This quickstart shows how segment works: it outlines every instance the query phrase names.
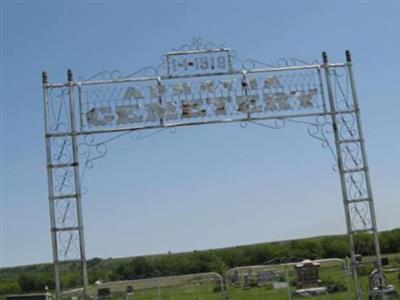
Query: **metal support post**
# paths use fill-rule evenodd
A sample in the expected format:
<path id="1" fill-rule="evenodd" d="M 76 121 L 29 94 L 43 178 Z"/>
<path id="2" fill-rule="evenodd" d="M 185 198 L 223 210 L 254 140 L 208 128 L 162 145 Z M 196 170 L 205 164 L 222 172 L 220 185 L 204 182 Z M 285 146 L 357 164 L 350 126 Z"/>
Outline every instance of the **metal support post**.
<path id="1" fill-rule="evenodd" d="M 68 70 L 67 77 L 68 75 L 68 93 L 70 113 L 71 139 L 74 179 L 76 199 L 77 218 L 79 235 L 79 241 L 80 259 L 82 274 L 83 286 L 84 300 L 89 299 L 88 286 L 88 279 L 86 259 L 85 246 L 83 223 L 82 207 L 81 202 L 81 186 L 80 182 L 79 161 L 78 153 L 77 134 L 76 127 L 75 104 L 73 94 L 73 90 L 74 86 L 73 81 L 73 75 L 71 70 Z"/>
<path id="2" fill-rule="evenodd" d="M 346 59 L 348 72 L 349 76 L 352 95 L 358 131 L 360 142 L 362 159 L 364 164 L 366 185 L 369 205 L 369 209 L 371 217 L 371 223 L 372 227 L 371 230 L 373 235 L 375 255 L 376 259 L 376 266 L 379 276 L 380 282 L 381 296 L 383 300 L 383 292 L 384 284 L 382 269 L 381 254 L 379 238 L 377 226 L 375 209 L 374 204 L 373 196 L 369 171 L 369 167 L 367 158 L 365 141 L 362 127 L 358 97 L 356 90 L 352 62 L 351 54 L 349 50 L 346 50 Z"/>
<path id="3" fill-rule="evenodd" d="M 339 130 L 335 100 L 333 92 L 332 84 L 329 66 L 328 57 L 325 51 L 322 55 L 323 59 L 323 66 L 325 70 L 326 83 L 327 87 L 330 108 L 333 128 L 334 138 L 336 148 L 338 168 L 339 172 L 345 215 L 347 229 L 347 233 L 349 238 L 350 246 L 351 260 L 352 272 L 354 277 L 356 294 L 356 300 L 361 300 L 361 291 L 358 272 L 356 258 L 354 239 L 351 219 L 349 207 L 348 194 L 344 172 L 343 158 L 340 143 L 341 145 Z"/>
<path id="4" fill-rule="evenodd" d="M 55 286 L 57 299 L 61 299 L 61 286 L 60 281 L 59 262 L 58 249 L 57 238 L 56 223 L 54 201 L 54 195 L 53 172 L 51 167 L 52 163 L 51 138 L 49 134 L 48 109 L 49 111 L 48 94 L 48 74 L 44 71 L 42 74 L 43 98 L 44 100 L 44 115 L 45 129 L 46 151 L 47 169 L 48 187 L 49 205 L 50 213 L 51 233 L 52 247 L 53 259 L 55 278 Z"/>

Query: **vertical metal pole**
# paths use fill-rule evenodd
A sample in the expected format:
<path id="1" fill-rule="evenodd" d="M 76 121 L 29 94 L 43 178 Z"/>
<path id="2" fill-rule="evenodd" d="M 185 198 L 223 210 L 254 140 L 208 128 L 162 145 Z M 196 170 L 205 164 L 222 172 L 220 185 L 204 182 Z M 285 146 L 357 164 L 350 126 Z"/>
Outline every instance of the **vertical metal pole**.
<path id="1" fill-rule="evenodd" d="M 320 86 L 319 84 L 321 92 L 323 107 L 324 113 L 327 113 L 327 109 L 326 104 L 325 95 L 323 87 L 323 82 L 322 77 L 321 70 L 320 68 L 316 69 L 318 70 L 318 76 L 320 84 Z"/>
<path id="2" fill-rule="evenodd" d="M 360 112 L 358 97 L 356 90 L 353 70 L 352 65 L 352 60 L 350 51 L 346 49 L 346 58 L 349 77 L 356 119 L 361 148 L 361 153 L 363 160 L 365 172 L 366 185 L 369 202 L 369 207 L 371 218 L 371 222 L 373 234 L 374 243 L 376 260 L 377 260 L 376 264 L 379 276 L 381 288 L 383 288 L 383 278 L 381 256 L 381 252 L 378 232 L 376 218 L 371 182 L 369 174 L 369 169 L 366 151 L 366 147 L 365 143 L 364 134 L 362 128 Z"/>
<path id="3" fill-rule="evenodd" d="M 353 236 L 351 218 L 349 208 L 349 204 L 347 194 L 347 189 L 345 179 L 343 160 L 342 153 L 340 147 L 340 136 L 338 126 L 337 118 L 336 114 L 337 114 L 331 79 L 330 74 L 327 52 L 323 52 L 322 56 L 323 58 L 323 64 L 325 71 L 330 109 L 333 128 L 338 163 L 338 167 L 340 178 L 342 194 L 343 201 L 345 212 L 345 216 L 347 228 L 347 232 L 349 239 L 350 245 L 351 261 L 351 265 L 353 273 L 355 285 L 356 295 L 356 300 L 361 300 L 361 291 L 359 279 L 358 270 L 356 267 L 357 264 L 355 254 L 354 238 Z"/>
<path id="4" fill-rule="evenodd" d="M 85 300 L 89 299 L 88 286 L 88 279 L 86 259 L 85 246 L 84 234 L 83 225 L 83 219 L 81 199 L 81 187 L 80 183 L 79 162 L 77 139 L 76 125 L 75 108 L 75 103 L 73 95 L 73 75 L 71 70 L 68 70 L 67 74 L 68 78 L 68 91 L 70 114 L 71 139 L 73 164 L 75 189 L 76 195 L 77 217 L 79 237 L 80 255 L 81 266 L 83 283 L 83 291 Z"/>
<path id="5" fill-rule="evenodd" d="M 344 261 L 344 265 L 343 265 L 346 277 L 346 281 L 348 289 L 348 299 L 351 300 L 352 298 L 352 290 L 350 281 L 351 271 L 349 264 L 348 257 L 346 257 L 346 259 Z"/>
<path id="6" fill-rule="evenodd" d="M 249 119 L 251 118 L 250 107 L 248 98 L 248 94 L 249 82 L 246 75 L 246 71 L 243 70 L 242 73 L 242 78 L 243 78 L 241 83 L 244 93 L 246 101 L 246 109 L 248 110 L 247 113 L 247 119 Z"/>
<path id="7" fill-rule="evenodd" d="M 48 113 L 49 104 L 48 101 L 48 76 L 47 72 L 43 71 L 42 74 L 43 98 L 44 104 L 44 115 L 45 129 L 46 151 L 47 170 L 48 186 L 49 207 L 50 211 L 51 235 L 53 260 L 55 279 L 55 286 L 57 299 L 61 299 L 61 286 L 60 282 L 59 261 L 57 239 L 56 224 L 55 211 L 53 183 L 52 161 L 51 142 L 51 138 L 49 126 Z"/>
<path id="8" fill-rule="evenodd" d="M 160 283 L 161 285 L 160 281 L 160 277 L 157 277 L 157 300 L 161 300 L 161 296 Z"/>
<path id="9" fill-rule="evenodd" d="M 214 273 L 215 275 L 218 279 L 220 283 L 221 289 L 222 298 L 223 300 L 227 300 L 228 299 L 227 292 L 227 287 L 225 287 L 224 278 L 218 273 Z"/>
<path id="10" fill-rule="evenodd" d="M 289 266 L 285 265 L 285 275 L 288 286 L 288 299 L 291 300 L 292 298 L 292 294 L 290 284 L 290 279 L 288 267 Z"/>
<path id="11" fill-rule="evenodd" d="M 160 106 L 163 107 L 162 89 L 162 84 L 161 79 L 160 77 L 157 77 L 157 84 L 158 98 Z M 161 127 L 164 127 L 164 118 L 160 118 L 160 123 Z"/>

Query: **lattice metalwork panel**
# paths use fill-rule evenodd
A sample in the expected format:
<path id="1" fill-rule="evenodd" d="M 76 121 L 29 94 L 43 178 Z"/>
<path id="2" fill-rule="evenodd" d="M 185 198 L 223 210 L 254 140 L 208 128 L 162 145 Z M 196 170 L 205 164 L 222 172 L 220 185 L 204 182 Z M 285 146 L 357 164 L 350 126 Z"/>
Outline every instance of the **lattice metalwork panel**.
<path id="1" fill-rule="evenodd" d="M 371 231 L 375 228 L 371 218 L 370 204 L 372 197 L 370 191 L 366 160 L 363 151 L 363 139 L 360 133 L 360 124 L 357 115 L 356 107 L 353 96 L 354 96 L 350 89 L 350 79 L 348 70 L 342 67 L 338 67 L 329 70 L 329 74 L 332 79 L 335 105 L 338 113 L 335 117 L 338 129 L 338 150 L 340 154 L 342 164 L 341 170 L 345 185 L 344 191 L 346 196 L 345 200 L 349 202 L 348 207 L 351 224 L 351 230 L 355 232 L 360 231 Z"/>
<path id="2" fill-rule="evenodd" d="M 54 207 L 54 219 L 53 230 L 57 231 L 56 236 L 58 246 L 57 251 L 59 260 L 69 260 L 80 259 L 80 255 L 78 233 L 76 230 L 78 226 L 76 195 L 80 192 L 77 188 L 74 173 L 74 168 L 77 163 L 73 160 L 72 139 L 71 135 L 65 135 L 65 133 L 70 133 L 72 130 L 71 124 L 70 105 L 67 87 L 59 87 L 49 89 L 49 101 L 47 117 L 48 139 L 51 155 L 49 158 L 50 180 L 52 184 L 52 192 L 50 197 Z"/>
<path id="3" fill-rule="evenodd" d="M 213 76 L 207 76 L 185 79 L 155 79 L 143 80 L 127 79 L 120 82 L 103 83 L 86 85 L 82 82 L 79 92 L 81 115 L 81 127 L 83 131 L 88 132 L 98 129 L 117 128 L 144 128 L 162 126 L 167 126 L 235 120 L 247 120 L 271 117 L 295 116 L 301 114 L 318 113 L 326 112 L 326 106 L 323 95 L 321 79 L 318 67 L 311 69 L 268 72 L 250 72 L 221 75 L 217 77 Z"/>
<path id="4" fill-rule="evenodd" d="M 69 261 L 76 260 L 80 259 L 80 255 L 81 255 L 80 251 L 79 242 L 79 235 L 77 231 L 75 230 L 76 231 L 69 230 L 71 231 L 61 231 L 57 233 L 57 236 L 59 248 L 59 256 L 60 260 Z"/>
<path id="5" fill-rule="evenodd" d="M 47 117 L 48 133 L 59 133 L 68 132 L 71 130 L 70 117 L 70 111 L 68 93 L 68 89 L 65 87 L 54 87 L 48 89 L 48 100 Z M 63 143 L 57 143 L 61 146 Z"/>
<path id="6" fill-rule="evenodd" d="M 335 101 L 336 109 L 338 111 L 352 111 L 356 108 L 355 105 L 354 100 L 352 96 L 349 74 L 348 70 L 346 66 L 336 66 L 328 69 L 328 71 L 332 79 L 334 97 Z"/>
<path id="7" fill-rule="evenodd" d="M 352 228 L 351 228 L 354 232 L 358 231 L 362 232 L 363 231 L 371 231 L 372 224 L 371 222 L 371 218 L 370 207 L 368 201 L 363 201 L 359 203 L 355 202 L 353 203 L 349 203 L 349 209 L 352 222 Z"/>

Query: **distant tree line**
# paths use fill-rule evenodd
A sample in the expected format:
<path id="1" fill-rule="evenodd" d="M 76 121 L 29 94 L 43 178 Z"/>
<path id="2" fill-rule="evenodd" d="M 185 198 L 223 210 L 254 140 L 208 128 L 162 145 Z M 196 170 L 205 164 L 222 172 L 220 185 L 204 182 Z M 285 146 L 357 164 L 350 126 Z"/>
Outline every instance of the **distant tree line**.
<path id="1" fill-rule="evenodd" d="M 314 259 L 323 258 L 345 258 L 349 253 L 349 245 L 347 236 L 342 235 L 338 236 L 328 236 L 289 241 L 266 243 L 203 251 L 196 251 L 185 253 L 168 254 L 117 259 L 108 259 L 94 258 L 88 261 L 89 281 L 93 283 L 98 280 L 105 281 L 123 280 L 150 277 L 207 272 L 215 272 L 223 274 L 229 269 L 237 266 L 263 264 L 276 264 L 291 261 L 296 261 L 306 258 Z M 51 264 L 3 269 L 0 273 L 0 295 L 13 293 L 43 291 L 45 286 L 54 289 L 54 278 Z M 77 287 L 81 284 L 80 269 L 79 263 L 67 263 L 61 265 L 62 283 L 64 289 Z M 383 254 L 400 253 L 400 228 L 389 231 L 381 232 L 380 237 L 381 249 Z M 357 234 L 355 241 L 357 253 L 366 256 L 373 254 L 374 250 L 372 235 L 367 233 Z"/>

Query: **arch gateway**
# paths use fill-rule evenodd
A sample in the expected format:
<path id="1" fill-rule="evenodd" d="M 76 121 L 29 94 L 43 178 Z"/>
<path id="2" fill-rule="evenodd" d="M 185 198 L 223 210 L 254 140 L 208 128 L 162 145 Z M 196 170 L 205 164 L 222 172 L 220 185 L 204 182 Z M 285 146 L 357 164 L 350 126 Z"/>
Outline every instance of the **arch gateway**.
<path id="1" fill-rule="evenodd" d="M 276 65 L 269 65 L 253 59 L 240 60 L 235 52 L 223 46 L 194 39 L 192 43 L 184 45 L 167 53 L 158 67 L 146 67 L 128 76 L 123 76 L 117 72 L 102 72 L 91 78 L 74 80 L 72 71 L 68 70 L 67 83 L 50 83 L 46 72 L 42 73 L 46 140 L 48 187 L 52 246 L 57 299 L 61 299 L 60 264 L 68 260 L 80 261 L 84 298 L 88 300 L 88 278 L 86 262 L 82 207 L 82 181 L 86 171 L 93 166 L 93 161 L 106 155 L 106 143 L 126 134 L 139 131 L 151 134 L 178 127 L 211 124 L 256 122 L 268 127 L 281 128 L 288 122 L 306 124 L 310 135 L 319 140 L 333 155 L 340 180 L 347 233 L 350 243 L 349 250 L 356 294 L 356 299 L 361 299 L 358 259 L 354 238 L 359 232 L 370 232 L 373 237 L 377 271 L 381 274 L 381 258 L 370 177 L 350 52 L 346 50 L 345 63 L 329 63 L 327 53 L 322 53 L 322 62 L 306 63 L 296 59 L 280 59 Z"/>

